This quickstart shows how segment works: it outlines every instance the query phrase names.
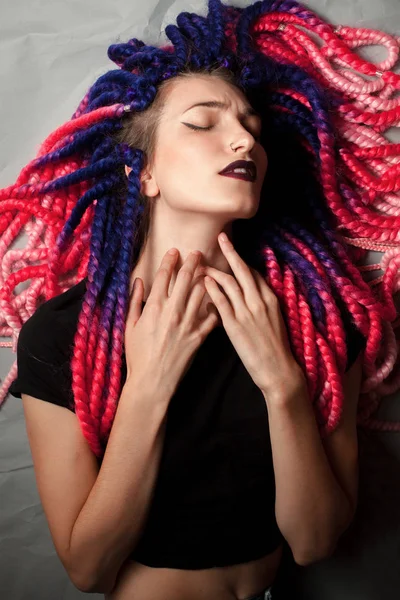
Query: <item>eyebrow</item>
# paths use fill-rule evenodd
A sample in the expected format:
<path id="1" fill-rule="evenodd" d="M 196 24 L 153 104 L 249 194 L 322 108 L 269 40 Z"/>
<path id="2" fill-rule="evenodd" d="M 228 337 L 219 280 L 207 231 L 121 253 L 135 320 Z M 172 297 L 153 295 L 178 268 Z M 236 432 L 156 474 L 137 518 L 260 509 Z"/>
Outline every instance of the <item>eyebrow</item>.
<path id="1" fill-rule="evenodd" d="M 217 101 L 206 101 L 204 102 L 197 103 L 185 110 L 183 114 L 195 107 L 200 106 L 204 106 L 212 108 L 218 108 L 220 109 L 229 107 L 224 103 Z M 243 113 L 239 114 L 244 117 L 249 116 L 258 116 L 261 120 L 261 115 L 252 107 L 247 107 Z"/>

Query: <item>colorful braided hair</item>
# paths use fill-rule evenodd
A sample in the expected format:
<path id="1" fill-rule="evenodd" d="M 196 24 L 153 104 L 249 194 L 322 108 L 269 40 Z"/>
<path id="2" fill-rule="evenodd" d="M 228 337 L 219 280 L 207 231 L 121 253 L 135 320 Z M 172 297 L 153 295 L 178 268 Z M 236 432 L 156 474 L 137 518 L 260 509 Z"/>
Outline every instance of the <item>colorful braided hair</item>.
<path id="1" fill-rule="evenodd" d="M 267 0 L 242 8 L 224 5 L 218 0 L 209 0 L 207 17 L 183 11 L 164 31 L 173 45 L 152 47 L 135 38 L 109 46 L 108 56 L 118 67 L 96 79 L 70 120 L 50 134 L 39 149 L 36 158 L 23 168 L 15 184 L 0 191 L 2 279 L 0 292 L 2 336 L 11 336 L 14 354 L 21 325 L 37 310 L 41 296 L 46 301 L 88 278 L 76 332 L 71 367 L 74 408 L 86 440 L 97 457 L 103 455 L 121 394 L 121 369 L 131 273 L 148 230 L 149 212 L 147 200 L 140 195 L 140 175 L 145 159 L 153 156 L 157 126 L 173 78 L 204 74 L 220 77 L 237 85 L 263 117 L 262 142 L 270 159 L 257 213 L 252 219 L 233 222 L 233 244 L 246 262 L 259 270 L 278 298 L 287 327 L 293 355 L 305 373 L 321 436 L 333 433 L 340 420 L 344 396 L 343 381 L 347 358 L 346 336 L 340 306 L 346 309 L 354 327 L 367 340 L 363 354 L 363 378 L 358 410 L 358 424 L 370 429 L 399 430 L 399 423 L 385 423 L 372 418 L 381 398 L 400 389 L 397 333 L 399 321 L 393 295 L 399 288 L 400 240 L 399 192 L 400 186 L 399 145 L 383 137 L 388 128 L 400 125 L 400 77 L 393 70 L 399 56 L 400 38 L 369 29 L 332 26 L 293 0 Z M 389 52 L 386 60 L 376 65 L 359 57 L 355 49 L 368 44 L 383 44 Z M 23 227 L 29 238 L 26 248 L 6 251 Z M 384 252 L 379 265 L 360 265 L 368 250 Z M 16 361 L 2 384 L 0 403 L 17 374 Z M 367 282 L 361 274 L 381 267 L 383 275 Z M 31 284 L 18 295 L 12 293 L 15 287 L 30 278 Z M 124 165 L 133 168 L 127 178 Z"/>

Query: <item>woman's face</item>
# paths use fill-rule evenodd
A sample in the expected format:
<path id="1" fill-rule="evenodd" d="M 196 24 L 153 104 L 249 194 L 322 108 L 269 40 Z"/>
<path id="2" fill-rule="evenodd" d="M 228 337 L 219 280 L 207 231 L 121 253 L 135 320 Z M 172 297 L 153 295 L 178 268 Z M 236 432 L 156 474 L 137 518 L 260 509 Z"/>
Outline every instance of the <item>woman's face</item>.
<path id="1" fill-rule="evenodd" d="M 154 160 L 142 181 L 142 193 L 166 204 L 175 214 L 180 213 L 195 213 L 199 223 L 208 217 L 221 231 L 225 224 L 239 218 L 252 218 L 258 209 L 261 190 L 267 167 L 267 154 L 257 140 L 261 133 L 261 118 L 256 115 L 243 115 L 251 106 L 246 97 L 240 89 L 215 77 L 207 76 L 196 76 L 191 78 L 176 79 L 169 91 L 162 118 L 158 129 Z M 218 173 L 235 160 L 253 160 L 257 168 L 257 179 L 253 182 L 223 176 Z M 191 107 L 195 104 L 210 101 L 224 103 L 224 108 L 214 108 L 203 106 Z M 208 129 L 195 131 L 189 125 Z"/>

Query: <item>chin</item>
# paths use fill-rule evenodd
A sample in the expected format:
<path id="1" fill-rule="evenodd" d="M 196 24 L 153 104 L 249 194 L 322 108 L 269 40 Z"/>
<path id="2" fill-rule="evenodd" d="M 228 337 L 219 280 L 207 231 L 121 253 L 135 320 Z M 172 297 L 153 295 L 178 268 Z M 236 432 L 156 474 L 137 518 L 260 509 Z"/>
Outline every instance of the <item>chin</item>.
<path id="1" fill-rule="evenodd" d="M 259 207 L 259 198 L 255 199 L 252 199 L 247 206 L 243 206 L 243 201 L 242 204 L 240 212 L 243 214 L 241 216 L 237 216 L 237 218 L 246 218 L 248 219 L 254 217 L 258 211 Z"/>
<path id="2" fill-rule="evenodd" d="M 222 215 L 224 213 L 227 218 L 234 219 L 250 219 L 257 213 L 260 203 L 260 196 L 251 195 L 243 196 L 243 194 L 237 197 L 237 201 L 233 203 L 231 195 L 227 200 L 226 196 L 219 204 L 218 199 L 214 199 L 214 206 L 210 208 L 210 212 L 218 212 Z"/>

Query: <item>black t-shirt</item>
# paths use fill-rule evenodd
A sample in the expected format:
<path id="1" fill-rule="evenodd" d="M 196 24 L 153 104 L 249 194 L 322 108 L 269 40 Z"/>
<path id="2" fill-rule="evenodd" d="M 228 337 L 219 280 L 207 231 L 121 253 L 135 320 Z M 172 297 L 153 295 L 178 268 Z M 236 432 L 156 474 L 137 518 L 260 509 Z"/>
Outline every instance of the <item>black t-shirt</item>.
<path id="1" fill-rule="evenodd" d="M 275 518 L 275 486 L 267 407 L 264 397 L 243 365 L 224 329 L 221 325 L 212 330 L 198 350 L 193 361 L 170 401 L 163 450 L 154 494 L 142 535 L 130 558 L 149 566 L 188 569 L 199 569 L 236 564 L 254 560 L 274 551 L 283 539 Z M 20 398 L 23 393 L 63 406 L 74 412 L 70 364 L 77 321 L 86 287 L 87 277 L 67 291 L 42 304 L 21 328 L 17 349 L 18 376 L 10 388 L 10 394 Z M 344 315 L 348 345 L 348 370 L 365 344 L 365 338 L 356 331 L 345 311 Z M 123 353 L 121 378 L 123 384 L 126 379 L 126 361 Z"/>

